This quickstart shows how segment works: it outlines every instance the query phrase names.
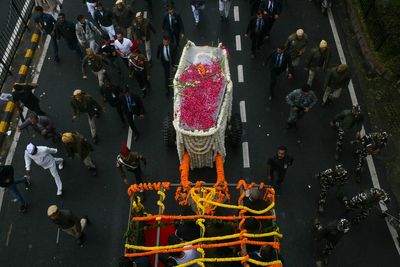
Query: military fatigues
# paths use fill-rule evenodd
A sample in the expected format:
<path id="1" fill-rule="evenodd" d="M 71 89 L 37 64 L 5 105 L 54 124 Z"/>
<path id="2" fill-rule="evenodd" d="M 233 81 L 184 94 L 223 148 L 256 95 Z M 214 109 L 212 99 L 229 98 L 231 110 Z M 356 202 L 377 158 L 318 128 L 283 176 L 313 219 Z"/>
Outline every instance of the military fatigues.
<path id="1" fill-rule="evenodd" d="M 337 67 L 332 67 L 328 72 L 323 88 L 324 88 L 323 103 L 324 105 L 328 100 L 329 99 L 335 99 L 339 98 L 341 93 L 342 89 L 347 87 L 349 83 L 351 76 L 350 78 L 350 73 L 348 69 L 347 70 L 343 72 L 339 72 L 337 71 Z"/>
<path id="2" fill-rule="evenodd" d="M 292 61 L 292 64 L 294 67 L 299 65 L 300 59 L 303 54 L 304 54 L 306 47 L 308 43 L 308 38 L 307 34 L 304 33 L 303 37 L 299 40 L 295 32 L 288 37 L 288 38 L 285 45 L 285 49 L 286 49 L 291 57 Z"/>
<path id="3" fill-rule="evenodd" d="M 356 224 L 360 222 L 368 216 L 373 206 L 378 204 L 381 201 L 389 201 L 388 195 L 383 189 L 375 188 L 370 188 L 356 195 L 349 200 L 344 199 L 344 204 L 346 209 L 355 211 L 357 214 L 350 219 L 351 224 Z"/>
<path id="4" fill-rule="evenodd" d="M 356 168 L 355 172 L 356 176 L 356 181 L 360 183 L 360 178 L 363 167 L 365 162 L 365 158 L 369 155 L 373 155 L 379 152 L 383 148 L 384 148 L 387 142 L 387 136 L 386 132 L 376 132 L 365 135 L 355 142 L 360 143 L 360 148 L 355 151 L 356 162 Z"/>
<path id="5" fill-rule="evenodd" d="M 142 161 L 146 166 L 146 160 L 142 154 L 135 152 L 129 152 L 129 154 L 125 156 L 124 157 L 121 153 L 117 156 L 116 167 L 118 170 L 122 179 L 127 179 L 127 177 L 125 173 L 124 168 L 126 168 L 126 170 L 134 173 L 137 183 L 143 183 L 142 176 L 141 166 L 140 162 Z"/>
<path id="6" fill-rule="evenodd" d="M 347 172 L 341 165 L 337 165 L 334 169 L 330 168 L 324 171 L 318 173 L 316 176 L 319 180 L 321 189 L 319 197 L 319 213 L 323 213 L 324 211 L 324 207 L 326 203 L 327 193 L 330 188 L 335 186 L 337 185 L 340 187 L 347 183 L 348 179 Z M 339 190 L 339 195 L 341 195 L 340 191 Z"/>
<path id="7" fill-rule="evenodd" d="M 84 165 L 90 170 L 94 170 L 97 168 L 96 167 L 92 160 L 90 156 L 90 152 L 94 150 L 91 144 L 78 132 L 72 132 L 72 136 L 73 140 L 71 142 L 65 143 L 63 141 L 63 145 L 66 150 L 68 156 L 72 158 L 76 155 L 80 155 L 79 156 L 82 160 Z"/>
<path id="8" fill-rule="evenodd" d="M 320 69 L 321 69 L 325 71 L 329 65 L 331 55 L 329 47 L 325 48 L 327 49 L 323 51 L 318 47 L 311 50 L 310 54 L 307 58 L 305 62 L 305 66 L 308 70 L 308 79 L 307 84 L 312 85 L 316 72 Z"/>
<path id="9" fill-rule="evenodd" d="M 311 108 L 316 104 L 317 100 L 317 98 L 314 92 L 310 90 L 308 95 L 306 96 L 303 94 L 301 89 L 296 89 L 286 96 L 286 100 L 287 102 L 290 106 L 290 112 L 288 120 L 288 125 L 295 125 L 298 119 L 300 119 L 304 114 L 304 109 L 307 108 Z M 294 107 L 296 107 L 299 109 L 295 110 L 294 111 Z"/>

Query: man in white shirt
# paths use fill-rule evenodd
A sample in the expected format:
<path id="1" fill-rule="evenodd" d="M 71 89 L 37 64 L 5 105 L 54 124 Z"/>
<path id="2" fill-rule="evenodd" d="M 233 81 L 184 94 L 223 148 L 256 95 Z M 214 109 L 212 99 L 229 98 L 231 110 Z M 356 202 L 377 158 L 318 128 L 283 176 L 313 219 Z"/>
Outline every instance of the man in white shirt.
<path id="1" fill-rule="evenodd" d="M 59 169 L 63 169 L 63 158 L 56 158 L 51 155 L 57 153 L 57 149 L 44 146 L 37 146 L 31 143 L 29 143 L 26 148 L 24 156 L 25 160 L 25 166 L 28 177 L 31 175 L 31 164 L 32 160 L 38 165 L 45 169 L 49 169 L 55 181 L 57 188 L 57 196 L 62 196 L 62 182 L 57 170 L 56 165 L 58 165 Z"/>
<path id="2" fill-rule="evenodd" d="M 131 53 L 132 41 L 127 38 L 125 38 L 121 32 L 117 32 L 116 38 L 117 36 L 117 38 L 114 43 L 115 48 L 117 52 L 120 56 L 124 63 L 128 66 L 129 60 L 129 56 Z"/>

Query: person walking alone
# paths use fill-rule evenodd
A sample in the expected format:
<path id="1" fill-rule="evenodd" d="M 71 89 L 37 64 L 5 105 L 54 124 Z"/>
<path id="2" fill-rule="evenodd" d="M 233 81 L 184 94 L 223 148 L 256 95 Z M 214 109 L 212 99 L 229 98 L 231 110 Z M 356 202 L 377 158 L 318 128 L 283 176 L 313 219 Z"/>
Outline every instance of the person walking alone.
<path id="1" fill-rule="evenodd" d="M 180 41 L 180 39 L 184 37 L 184 25 L 180 14 L 176 12 L 174 7 L 172 5 L 168 6 L 167 12 L 164 16 L 162 25 L 163 33 L 167 35 L 172 43 L 179 47 Z"/>
<path id="2" fill-rule="evenodd" d="M 87 113 L 89 125 L 94 145 L 98 142 L 98 138 L 97 133 L 95 122 L 95 117 L 99 117 L 102 110 L 102 108 L 93 97 L 85 93 L 81 89 L 76 89 L 73 93 L 72 100 L 71 98 L 70 104 L 72 108 L 73 114 L 72 120 L 74 120 L 82 113 Z"/>
<path id="3" fill-rule="evenodd" d="M 315 93 L 311 90 L 309 85 L 305 84 L 300 89 L 296 89 L 286 96 L 286 100 L 290 107 L 290 114 L 287 123 L 287 129 L 289 129 L 296 125 L 297 121 L 304 116 L 305 113 L 309 112 L 310 109 L 316 104 L 317 100 Z"/>
<path id="4" fill-rule="evenodd" d="M 24 153 L 25 165 L 26 172 L 28 177 L 32 176 L 31 175 L 31 164 L 32 160 L 38 165 L 44 169 L 48 169 L 52 175 L 55 181 L 57 187 L 57 191 L 56 195 L 61 197 L 62 193 L 62 182 L 57 170 L 57 164 L 60 171 L 63 169 L 63 158 L 52 157 L 54 156 L 51 154 L 55 154 L 59 151 L 55 148 L 52 148 L 44 146 L 37 146 L 31 143 L 29 143 L 26 148 Z"/>
<path id="5" fill-rule="evenodd" d="M 308 37 L 306 33 L 305 33 L 303 29 L 298 29 L 296 32 L 291 34 L 288 38 L 285 44 L 285 49 L 289 54 L 291 58 L 293 67 L 297 67 L 299 65 L 301 57 L 304 53 L 306 49 L 308 42 Z"/>
<path id="6" fill-rule="evenodd" d="M 123 93 L 120 97 L 120 104 L 121 102 L 122 111 L 134 135 L 132 140 L 136 141 L 139 137 L 139 133 L 135 125 L 134 121 L 134 117 L 135 115 L 140 117 L 141 118 L 145 117 L 144 116 L 144 107 L 140 97 L 134 94 L 130 93 L 128 88 L 124 88 Z"/>
<path id="7" fill-rule="evenodd" d="M 70 210 L 64 209 L 59 209 L 57 205 L 52 205 L 48 207 L 47 214 L 50 220 L 55 224 L 63 231 L 69 235 L 73 236 L 75 238 L 78 245 L 82 246 L 85 240 L 85 236 L 83 232 L 85 228 L 89 223 L 88 217 L 86 215 L 80 219 L 73 214 Z"/>
<path id="8" fill-rule="evenodd" d="M 175 65 L 176 66 L 178 62 L 178 49 L 176 45 L 171 44 L 170 39 L 168 36 L 164 36 L 163 39 L 162 43 L 158 47 L 157 54 L 157 58 L 160 59 L 163 67 L 164 73 L 164 79 L 165 83 L 166 95 L 167 97 L 169 94 L 173 76 L 176 69 Z"/>
<path id="9" fill-rule="evenodd" d="M 258 10 L 256 14 L 256 17 L 254 17 L 249 21 L 245 35 L 245 37 L 250 36 L 251 42 L 252 42 L 251 47 L 251 54 L 252 52 L 251 58 L 255 58 L 256 56 L 256 51 L 260 49 L 263 44 L 264 40 L 267 38 L 268 34 L 267 30 L 269 26 L 268 25 L 268 20 L 264 17 L 263 12 L 262 10 Z"/>
<path id="10" fill-rule="evenodd" d="M 36 6 L 35 9 L 36 16 L 35 16 L 34 20 L 38 28 L 42 33 L 45 32 L 46 34 L 51 36 L 51 40 L 53 47 L 54 55 L 54 59 L 55 63 L 60 61 L 58 51 L 58 46 L 56 32 L 56 21 L 52 15 L 43 12 L 43 8 L 40 6 Z"/>

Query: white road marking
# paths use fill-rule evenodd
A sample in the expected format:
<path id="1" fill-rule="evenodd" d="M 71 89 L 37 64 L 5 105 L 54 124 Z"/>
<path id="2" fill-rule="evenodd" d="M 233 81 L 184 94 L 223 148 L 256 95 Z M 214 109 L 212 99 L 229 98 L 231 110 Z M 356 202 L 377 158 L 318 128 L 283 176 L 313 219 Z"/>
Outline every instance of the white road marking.
<path id="1" fill-rule="evenodd" d="M 10 223 L 9 229 L 7 233 L 6 244 L 4 245 L 8 246 L 9 244 L 11 234 L 13 227 L 12 223 L 11 225 Z"/>
<path id="2" fill-rule="evenodd" d="M 243 160 L 243 168 L 250 168 L 250 162 L 249 155 L 248 142 L 243 142 L 242 144 Z"/>
<path id="3" fill-rule="evenodd" d="M 144 11 L 143 14 L 143 16 L 146 20 L 147 18 L 147 11 Z"/>
<path id="4" fill-rule="evenodd" d="M 333 15 L 330 9 L 328 11 L 328 16 L 335 42 L 338 52 L 341 63 L 346 64 L 346 60 L 345 56 L 334 20 Z M 366 158 L 373 186 L 380 189 L 380 184 L 372 156 L 368 156 Z M 388 227 L 394 242 L 397 251 L 400 256 L 400 247 L 397 242 L 397 238 L 398 236 L 397 232 L 393 227 L 386 218 L 386 223 Z M 350 81 L 348 88 L 350 95 L 353 106 L 359 103 L 358 102 L 355 91 L 352 81 Z M 387 210 L 386 206 L 380 203 L 380 207 L 382 212 Z M 362 125 L 361 136 L 365 135 L 365 129 Z"/>
<path id="5" fill-rule="evenodd" d="M 56 244 L 58 248 L 60 233 L 60 228 L 57 228 L 56 243 Z"/>
<path id="6" fill-rule="evenodd" d="M 236 35 L 235 37 L 236 45 L 236 49 L 237 51 L 241 51 L 242 50 L 241 47 L 241 37 L 240 35 Z"/>
<path id="7" fill-rule="evenodd" d="M 238 81 L 239 83 L 243 83 L 244 81 L 243 66 L 244 65 L 239 65 L 237 66 L 238 76 Z"/>
<path id="8" fill-rule="evenodd" d="M 239 21 L 239 7 L 238 6 L 234 6 L 234 21 Z"/>
<path id="9" fill-rule="evenodd" d="M 241 121 L 242 123 L 246 123 L 247 122 L 246 111 L 245 101 L 240 101 L 240 113 Z"/>
<path id="10" fill-rule="evenodd" d="M 133 132 L 131 128 L 129 126 L 128 133 L 127 142 L 126 144 L 129 150 L 130 149 L 131 151 L 132 136 Z"/>

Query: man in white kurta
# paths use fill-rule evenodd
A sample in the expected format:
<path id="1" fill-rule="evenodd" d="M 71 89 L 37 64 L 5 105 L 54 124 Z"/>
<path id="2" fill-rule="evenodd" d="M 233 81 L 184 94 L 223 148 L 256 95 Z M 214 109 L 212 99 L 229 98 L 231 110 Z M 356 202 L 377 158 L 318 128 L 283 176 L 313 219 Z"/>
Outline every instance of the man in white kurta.
<path id="1" fill-rule="evenodd" d="M 49 169 L 55 181 L 57 188 L 57 196 L 62 196 L 62 183 L 56 167 L 57 164 L 60 170 L 63 168 L 63 159 L 54 157 L 51 155 L 57 153 L 58 149 L 44 146 L 37 146 L 31 143 L 27 145 L 24 156 L 25 160 L 25 166 L 27 174 L 30 175 L 31 164 L 32 160 L 38 165 L 45 169 Z"/>

